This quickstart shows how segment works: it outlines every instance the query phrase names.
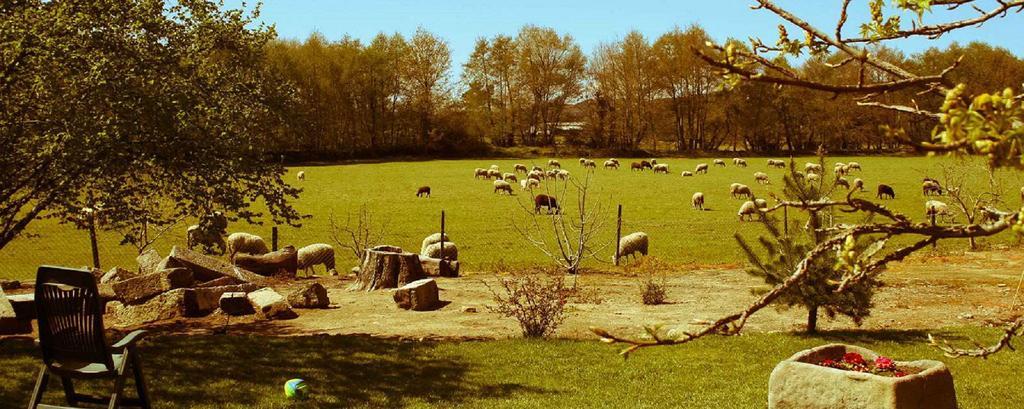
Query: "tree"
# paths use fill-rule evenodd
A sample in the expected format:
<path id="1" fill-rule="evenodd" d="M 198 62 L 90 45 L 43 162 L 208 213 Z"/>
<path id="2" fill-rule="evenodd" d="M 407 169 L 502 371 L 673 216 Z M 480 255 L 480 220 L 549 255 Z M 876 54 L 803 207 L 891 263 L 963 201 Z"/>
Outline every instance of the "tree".
<path id="1" fill-rule="evenodd" d="M 301 192 L 282 181 L 283 167 L 264 156 L 263 135 L 275 129 L 291 95 L 291 87 L 263 69 L 264 47 L 274 36 L 273 30 L 254 23 L 257 14 L 220 10 L 215 2 L 189 1 L 165 7 L 161 2 L 94 0 L 85 2 L 18 1 L 0 4 L 0 152 L 0 170 L 6 175 L 0 186 L 0 249 L 22 234 L 32 221 L 47 213 L 80 214 L 81 210 L 102 202 L 107 209 L 128 209 L 139 196 L 174 204 L 160 210 L 135 208 L 151 224 L 220 210 L 253 223 L 264 215 L 251 207 L 256 200 L 263 201 L 272 219 L 295 224 L 302 217 L 289 202 Z"/>
<path id="2" fill-rule="evenodd" d="M 622 40 L 615 43 L 599 46 L 590 62 L 590 74 L 594 80 L 595 94 L 601 95 L 611 114 L 610 128 L 611 136 L 619 139 L 619 147 L 629 150 L 635 150 L 654 130 L 655 105 L 656 93 L 654 78 L 655 61 L 648 41 L 638 31 L 633 31 Z M 656 150 L 656 139 L 652 139 Z"/>
<path id="3" fill-rule="evenodd" d="M 833 252 L 811 260 L 808 265 L 806 278 L 799 283 L 790 287 L 773 302 L 788 306 L 803 306 L 807 311 L 806 332 L 816 333 L 819 309 L 823 309 L 830 319 L 838 315 L 849 316 L 858 326 L 870 313 L 874 288 L 880 284 L 874 278 L 861 281 L 842 292 L 836 292 L 843 275 L 833 267 L 837 264 L 836 256 Z M 818 209 L 808 208 L 806 212 L 806 230 L 790 234 L 779 228 L 779 223 L 774 217 L 762 217 L 761 222 L 768 234 L 758 237 L 757 241 L 763 248 L 763 252 L 756 251 L 738 232 L 734 236 L 752 266 L 747 273 L 761 278 L 772 287 L 782 284 L 807 254 L 826 237 L 820 230 L 824 225 L 823 215 Z M 811 182 L 797 173 L 794 161 L 790 160 L 789 173 L 784 176 L 783 195 L 786 201 L 805 203 L 820 201 L 834 191 L 835 185 L 826 181 Z M 819 157 L 819 164 L 825 164 L 824 157 Z M 856 249 L 863 250 L 862 245 Z"/>
<path id="4" fill-rule="evenodd" d="M 420 27 L 410 40 L 407 61 L 405 78 L 409 96 L 413 106 L 419 117 L 419 135 L 421 144 L 427 144 L 433 124 L 436 107 L 442 104 L 442 98 L 446 95 L 447 79 L 451 63 L 451 54 L 446 42 Z"/>
<path id="5" fill-rule="evenodd" d="M 524 139 L 527 145 L 541 143 L 551 145 L 554 141 L 553 126 L 558 123 L 567 104 L 576 102 L 582 91 L 582 83 L 585 73 L 586 60 L 580 48 L 570 35 L 559 36 L 553 29 L 527 25 L 522 28 L 515 39 L 517 52 L 516 64 L 520 83 L 529 95 L 525 108 Z"/>
<path id="6" fill-rule="evenodd" d="M 677 28 L 660 36 L 654 44 L 652 51 L 656 59 L 655 70 L 655 83 L 661 93 L 669 98 L 672 114 L 674 119 L 672 128 L 675 134 L 677 148 L 680 152 L 699 149 L 711 150 L 718 149 L 716 145 L 706 143 L 708 118 L 711 108 L 711 96 L 717 85 L 718 79 L 711 67 L 691 52 L 694 47 L 702 47 L 712 39 L 700 26 L 692 25 L 684 31 Z"/>

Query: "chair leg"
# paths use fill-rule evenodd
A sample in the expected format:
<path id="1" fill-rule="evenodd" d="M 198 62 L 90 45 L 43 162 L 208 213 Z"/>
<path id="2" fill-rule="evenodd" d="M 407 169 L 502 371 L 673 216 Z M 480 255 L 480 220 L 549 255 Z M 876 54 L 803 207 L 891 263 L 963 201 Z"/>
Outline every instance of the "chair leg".
<path id="1" fill-rule="evenodd" d="M 151 403 L 142 370 L 142 364 L 140 355 L 136 349 L 132 348 L 129 351 L 131 359 L 131 364 L 133 369 L 134 379 L 139 399 L 141 403 L 141 407 L 144 409 L 151 409 Z"/>
<path id="2" fill-rule="evenodd" d="M 109 400 L 108 409 L 115 409 L 119 407 L 121 397 L 126 379 L 126 373 L 125 369 L 127 365 L 127 360 L 123 360 L 117 370 L 117 374 L 115 379 L 114 388 Z"/>
<path id="3" fill-rule="evenodd" d="M 40 403 L 46 390 L 49 378 L 49 375 L 44 364 L 40 369 L 35 388 L 28 406 L 29 409 L 35 409 Z"/>
<path id="4" fill-rule="evenodd" d="M 66 401 L 67 405 L 73 407 L 77 405 L 77 401 L 75 397 L 75 391 L 72 379 L 68 377 L 61 377 L 61 382 L 63 386 Z"/>

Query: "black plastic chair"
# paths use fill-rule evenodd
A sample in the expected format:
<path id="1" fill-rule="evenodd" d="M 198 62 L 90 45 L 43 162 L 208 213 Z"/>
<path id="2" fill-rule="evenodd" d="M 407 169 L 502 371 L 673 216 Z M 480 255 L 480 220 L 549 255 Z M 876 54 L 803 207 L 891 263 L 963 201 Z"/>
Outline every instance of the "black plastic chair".
<path id="1" fill-rule="evenodd" d="M 103 315 L 104 306 L 98 291 L 95 277 L 89 271 L 41 265 L 37 273 L 35 292 L 39 338 L 37 342 L 41 349 L 44 363 L 41 370 L 28 408 L 62 408 L 66 407 L 40 404 L 51 375 L 61 379 L 68 407 L 74 407 L 80 403 L 107 405 L 110 409 L 125 406 L 151 408 L 143 376 L 141 362 L 136 344 L 146 333 L 140 330 L 132 332 L 113 345 L 108 346 L 104 332 Z M 115 387 L 109 397 L 99 397 L 75 393 L 74 379 L 112 379 Z M 122 393 L 128 376 L 133 376 L 139 398 L 122 397 Z"/>

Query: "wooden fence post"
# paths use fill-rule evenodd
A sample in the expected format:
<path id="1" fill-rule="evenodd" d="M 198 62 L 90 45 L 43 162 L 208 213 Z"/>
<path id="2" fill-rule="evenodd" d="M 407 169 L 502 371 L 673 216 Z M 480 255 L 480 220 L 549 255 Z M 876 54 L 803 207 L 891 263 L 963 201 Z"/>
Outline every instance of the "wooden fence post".
<path id="1" fill-rule="evenodd" d="M 90 214 L 89 224 L 88 227 L 90 238 L 93 266 L 97 269 L 101 269 L 100 258 L 99 253 L 97 236 L 95 224 L 95 216 L 92 214 Z"/>
<path id="2" fill-rule="evenodd" d="M 614 244 L 615 248 L 615 256 L 614 263 L 617 267 L 619 264 L 619 259 L 620 255 L 619 250 L 619 243 L 621 239 L 622 215 L 622 205 L 620 204 L 618 205 L 617 226 L 616 239 Z"/>
<path id="3" fill-rule="evenodd" d="M 936 226 L 936 212 L 932 211 L 930 216 L 931 226 Z M 933 249 L 937 248 L 937 240 L 932 242 L 932 245 Z"/>
<path id="4" fill-rule="evenodd" d="M 784 234 L 788 236 L 788 206 L 783 206 L 784 212 L 783 211 L 784 217 Z"/>
<path id="5" fill-rule="evenodd" d="M 440 248 L 440 254 L 442 259 L 446 259 L 444 249 L 445 235 L 445 231 L 446 225 L 445 227 L 446 217 L 445 212 L 443 209 L 441 212 L 441 218 L 440 231 L 441 235 Z"/>
<path id="6" fill-rule="evenodd" d="M 272 229 L 272 251 L 277 251 L 278 249 L 279 235 L 277 226 L 273 226 Z"/>

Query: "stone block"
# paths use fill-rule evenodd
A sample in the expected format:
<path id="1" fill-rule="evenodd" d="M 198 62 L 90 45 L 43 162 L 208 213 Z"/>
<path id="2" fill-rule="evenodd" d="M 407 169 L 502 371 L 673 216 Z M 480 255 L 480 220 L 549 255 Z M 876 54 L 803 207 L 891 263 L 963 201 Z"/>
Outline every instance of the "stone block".
<path id="1" fill-rule="evenodd" d="M 395 291 L 393 298 L 400 308 L 418 311 L 425 311 L 434 309 L 438 307 L 440 303 L 439 298 L 439 289 L 434 279 L 430 278 L 426 278 L 409 283 Z"/>

